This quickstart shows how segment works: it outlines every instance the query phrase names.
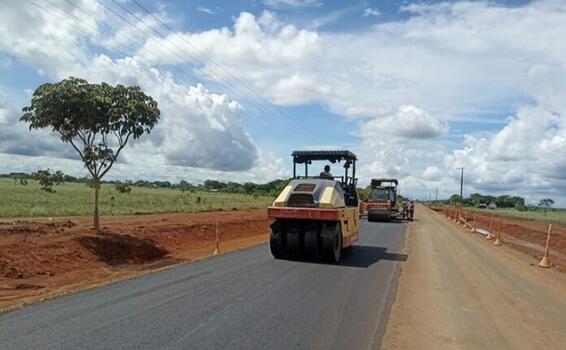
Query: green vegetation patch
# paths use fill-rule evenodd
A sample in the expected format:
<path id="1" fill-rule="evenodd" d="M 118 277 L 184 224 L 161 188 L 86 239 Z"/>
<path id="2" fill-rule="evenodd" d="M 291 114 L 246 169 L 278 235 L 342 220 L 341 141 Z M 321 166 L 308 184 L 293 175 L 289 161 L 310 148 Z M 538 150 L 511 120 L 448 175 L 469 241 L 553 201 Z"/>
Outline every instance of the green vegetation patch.
<path id="1" fill-rule="evenodd" d="M 237 209 L 264 208 L 271 204 L 275 197 L 268 195 L 240 194 L 220 192 L 192 191 L 181 191 L 180 189 L 131 186 L 131 193 L 120 193 L 114 185 L 106 183 L 101 186 L 100 201 L 100 210 L 102 215 L 124 215 L 167 212 L 192 212 L 222 209 L 226 210 Z M 52 193 L 41 190 L 38 182 L 34 180 L 27 180 L 26 186 L 13 179 L 0 178 L 0 217 L 35 217 L 92 215 L 94 190 L 83 183 L 64 183 L 56 186 L 56 192 Z"/>

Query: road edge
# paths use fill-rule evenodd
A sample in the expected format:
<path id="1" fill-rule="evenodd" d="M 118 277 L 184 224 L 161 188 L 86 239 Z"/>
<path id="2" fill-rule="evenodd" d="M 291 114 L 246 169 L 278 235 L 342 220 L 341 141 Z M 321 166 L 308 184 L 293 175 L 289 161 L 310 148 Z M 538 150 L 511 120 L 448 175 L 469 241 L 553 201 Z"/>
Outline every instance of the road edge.
<path id="1" fill-rule="evenodd" d="M 389 282 L 392 286 L 392 291 L 387 299 L 386 298 L 382 304 L 384 314 L 377 326 L 371 348 L 376 349 L 381 349 L 384 340 L 386 335 L 392 310 L 398 299 L 398 293 L 400 285 L 401 277 L 403 270 L 403 264 L 399 263 L 394 265 L 395 266 Z M 410 234 L 413 224 L 409 222 L 407 222 L 404 231 L 404 238 L 401 246 L 400 253 L 406 254 Z"/>

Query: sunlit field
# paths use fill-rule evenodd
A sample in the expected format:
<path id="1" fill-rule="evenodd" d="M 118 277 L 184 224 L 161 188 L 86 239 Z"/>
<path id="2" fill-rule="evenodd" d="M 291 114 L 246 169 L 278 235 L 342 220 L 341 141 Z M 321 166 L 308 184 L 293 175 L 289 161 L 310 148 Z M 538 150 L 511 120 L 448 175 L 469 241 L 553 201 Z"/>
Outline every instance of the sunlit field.
<path id="1" fill-rule="evenodd" d="M 129 194 L 118 193 L 112 184 L 103 184 L 100 193 L 100 215 L 122 215 L 167 212 L 191 212 L 221 209 L 229 210 L 236 209 L 260 208 L 268 206 L 273 200 L 271 196 L 236 194 L 216 192 L 189 191 L 183 192 L 178 189 L 140 187 L 133 186 Z M 67 183 L 52 187 L 56 193 L 49 193 L 41 190 L 36 181 L 29 180 L 27 186 L 16 183 L 11 179 L 0 179 L 0 217 L 31 217 L 70 216 L 91 215 L 93 211 L 94 190 L 82 183 Z"/>

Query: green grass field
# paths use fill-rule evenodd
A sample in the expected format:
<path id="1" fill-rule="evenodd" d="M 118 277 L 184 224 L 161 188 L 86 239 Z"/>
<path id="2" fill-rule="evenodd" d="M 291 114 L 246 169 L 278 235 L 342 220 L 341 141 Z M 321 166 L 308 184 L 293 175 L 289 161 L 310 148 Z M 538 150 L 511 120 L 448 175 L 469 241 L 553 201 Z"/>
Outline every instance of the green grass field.
<path id="1" fill-rule="evenodd" d="M 526 211 L 521 211 L 514 209 L 506 208 L 502 208 L 494 210 L 484 209 L 479 209 L 466 207 L 467 210 L 471 210 L 476 211 L 487 214 L 494 214 L 508 217 L 539 221 L 553 223 L 566 224 L 566 209 L 550 209 L 545 212 L 543 209 L 539 209 Z"/>
<path id="2" fill-rule="evenodd" d="M 192 212 L 219 209 L 239 209 L 260 208 L 269 206 L 274 198 L 270 196 L 256 196 L 240 194 L 201 192 L 183 192 L 177 189 L 137 187 L 133 186 L 130 194 L 121 194 L 117 192 L 112 184 L 102 184 L 100 198 L 100 207 L 101 215 L 122 215 L 167 212 Z M 49 193 L 42 191 L 36 181 L 29 181 L 28 185 L 15 184 L 12 179 L 0 179 L 0 217 L 40 217 L 92 215 L 93 209 L 94 191 L 84 184 L 76 183 L 67 183 L 53 187 L 57 193 Z"/>

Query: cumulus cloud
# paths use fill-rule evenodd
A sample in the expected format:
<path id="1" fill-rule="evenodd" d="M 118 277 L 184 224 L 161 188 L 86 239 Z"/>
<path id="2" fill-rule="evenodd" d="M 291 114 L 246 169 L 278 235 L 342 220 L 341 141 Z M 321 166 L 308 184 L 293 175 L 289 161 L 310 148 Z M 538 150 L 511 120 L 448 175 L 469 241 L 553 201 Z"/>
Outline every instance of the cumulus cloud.
<path id="1" fill-rule="evenodd" d="M 364 123 L 361 128 L 362 135 L 366 138 L 384 138 L 390 140 L 391 137 L 405 139 L 426 139 L 442 135 L 448 133 L 448 126 L 422 109 L 415 106 L 407 105 L 401 105 L 394 114 L 383 117 L 377 117 L 368 122 Z"/>
<path id="2" fill-rule="evenodd" d="M 177 82 L 170 73 L 149 67 L 146 61 L 136 57 L 112 58 L 102 54 L 91 55 L 85 48 L 81 38 L 71 28 L 54 17 L 25 6 L 9 6 L 9 11 L 2 10 L 0 16 L 0 48 L 56 80 L 72 75 L 83 77 L 92 82 L 104 81 L 114 84 L 138 85 L 155 98 L 162 113 L 160 122 L 150 136 L 133 143 L 123 156 L 126 161 L 136 159 L 143 161 L 164 162 L 168 164 L 229 171 L 236 170 L 247 170 L 253 167 L 257 157 L 257 149 L 251 138 L 243 130 L 241 120 L 245 111 L 239 103 L 223 95 L 210 92 L 202 85 L 191 86 Z M 14 127 L 4 128 L 0 148 L 3 152 L 32 155 L 50 155 L 59 151 L 61 156 L 75 157 L 61 149 L 69 149 L 50 141 L 56 140 L 52 137 L 46 139 L 26 136 L 31 142 L 21 142 L 24 126 L 16 122 Z M 39 31 L 26 29 L 36 26 L 21 26 L 20 18 L 46 29 Z M 9 123 L 16 121 L 15 113 L 10 112 Z"/>
<path id="3" fill-rule="evenodd" d="M 21 109 L 15 102 L 17 98 L 13 96 L 0 86 L 0 152 L 13 154 L 33 156 L 44 154 L 46 155 L 76 158 L 75 154 L 63 146 L 57 135 L 45 130 L 37 132 L 35 135 L 31 135 L 26 125 L 20 122 L 19 119 L 22 115 Z"/>
<path id="4" fill-rule="evenodd" d="M 514 188 L 532 196 L 553 191 L 558 196 L 566 197 L 563 171 L 566 159 L 560 156 L 566 149 L 566 40 L 566 3 L 556 0 L 542 0 L 511 7 L 495 2 L 459 1 L 436 4 L 419 3 L 405 6 L 403 18 L 380 23 L 357 33 L 324 32 L 315 26 L 306 29 L 286 23 L 270 11 L 257 16 L 244 12 L 235 17 L 233 25 L 200 32 L 172 34 L 161 38 L 147 38 L 134 56 L 121 59 L 89 54 L 86 46 L 94 44 L 72 31 L 66 22 L 50 19 L 29 7 L 4 6 L 0 12 L 0 50 L 50 77 L 59 78 L 71 72 L 83 72 L 90 77 L 139 84 L 156 96 L 165 110 L 163 123 L 145 143 L 135 144 L 131 157 L 143 155 L 158 146 L 163 161 L 229 169 L 219 159 L 235 158 L 230 152 L 223 158 L 221 153 L 234 145 L 249 156 L 235 161 L 234 169 L 257 163 L 254 143 L 241 128 L 240 121 L 243 111 L 227 98 L 198 86 L 189 86 L 174 80 L 162 70 L 148 69 L 142 65 L 192 64 L 200 68 L 196 74 L 208 85 L 216 79 L 228 81 L 234 76 L 277 105 L 288 106 L 318 102 L 333 113 L 356 119 L 360 141 L 359 150 L 361 174 L 369 178 L 375 174 L 394 174 L 404 179 L 412 191 L 431 191 L 438 185 L 442 196 L 457 192 L 458 175 L 456 167 L 466 167 L 466 190 L 508 191 Z M 225 139 L 218 148 L 202 146 L 221 162 L 213 164 L 188 151 L 184 160 L 181 143 L 172 141 L 179 137 L 190 140 L 194 136 L 196 141 Z M 317 6 L 321 1 L 265 0 L 269 6 Z M 105 12 L 95 3 L 84 1 L 83 5 L 104 18 Z M 225 69 L 221 70 L 214 63 L 195 52 L 191 46 L 197 47 Z M 182 133 L 189 125 L 194 125 L 195 135 Z M 475 132 L 466 131 L 463 122 L 473 123 Z M 100 25 L 91 20 L 86 32 Z M 171 43 L 183 50 L 170 53 Z"/>
<path id="5" fill-rule="evenodd" d="M 362 33 L 326 33 L 311 29 L 302 29 L 290 24 L 284 24 L 272 12 L 265 12 L 258 17 L 244 11 L 235 19 L 233 28 L 226 27 L 195 33 L 179 33 L 160 38 L 151 38 L 137 54 L 159 63 L 177 64 L 189 63 L 201 66 L 202 78 L 229 80 L 234 76 L 253 87 L 276 104 L 285 105 L 319 101 L 334 113 L 355 117 L 371 117 L 396 110 L 399 105 L 410 104 L 422 107 L 442 119 L 458 118 L 466 112 L 482 110 L 491 111 L 500 107 L 501 102 L 523 95 L 525 91 L 519 77 L 528 67 L 523 60 L 510 60 L 507 52 L 478 52 L 464 55 L 455 48 L 446 48 L 437 43 L 428 44 L 431 39 L 414 39 L 414 35 L 429 28 L 417 17 L 405 21 L 381 23 Z M 320 87 L 310 99 L 281 99 L 280 96 L 294 95 L 294 84 L 285 84 L 292 77 L 308 77 L 309 85 Z M 217 66 L 199 55 L 173 54 L 164 47 L 173 44 L 188 53 L 197 47 L 225 69 L 219 70 Z M 473 117 L 486 119 L 482 114 Z M 158 57 L 150 58 L 156 52 Z"/>
<path id="6" fill-rule="evenodd" d="M 302 69 L 302 64 L 313 64 L 318 56 L 320 41 L 319 35 L 314 32 L 297 28 L 292 25 L 284 25 L 270 12 L 263 12 L 260 18 L 244 11 L 235 20 L 233 31 L 226 27 L 198 33 L 184 33 L 170 34 L 163 38 L 150 38 L 137 54 L 153 63 L 167 63 L 172 64 L 189 63 L 204 66 L 200 69 L 201 77 L 210 81 L 232 79 L 235 74 L 241 81 L 248 82 L 258 91 L 262 91 L 264 96 L 282 105 L 308 103 L 328 90 L 328 86 L 313 78 L 312 74 Z M 185 52 L 192 52 L 192 55 L 172 52 L 166 48 L 174 45 Z M 206 58 L 194 51 L 194 47 L 198 47 L 200 52 L 207 52 Z M 224 68 L 220 70 L 217 65 L 208 61 L 209 56 Z"/>
<path id="7" fill-rule="evenodd" d="M 438 181 L 442 179 L 443 175 L 441 171 L 435 166 L 427 166 L 422 175 L 423 179 L 434 181 Z"/>

